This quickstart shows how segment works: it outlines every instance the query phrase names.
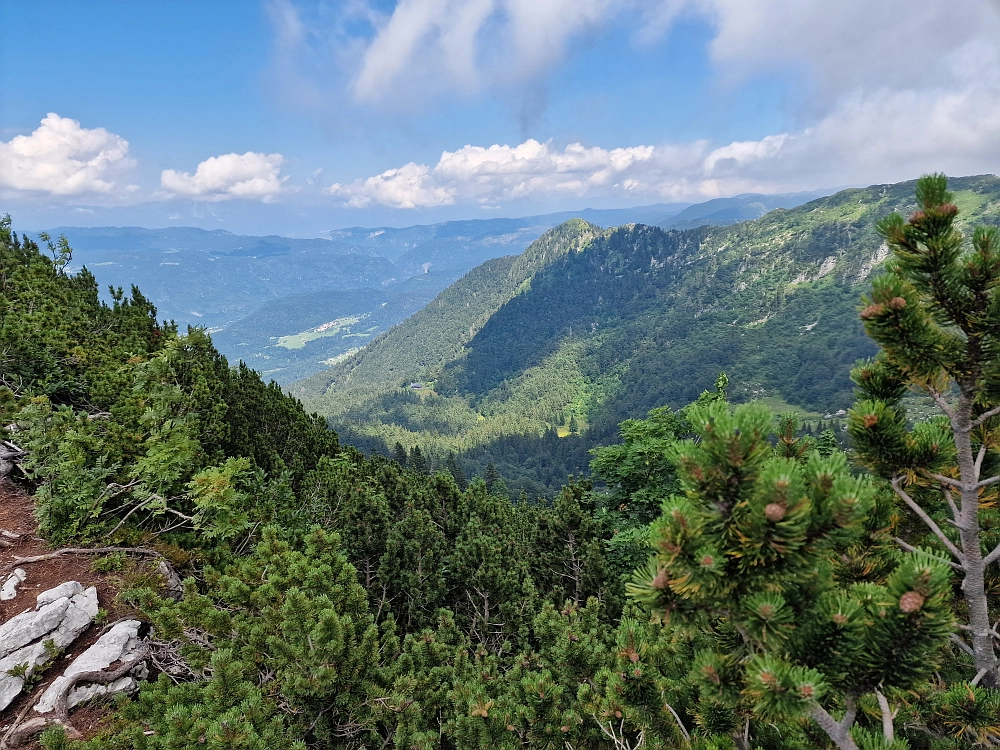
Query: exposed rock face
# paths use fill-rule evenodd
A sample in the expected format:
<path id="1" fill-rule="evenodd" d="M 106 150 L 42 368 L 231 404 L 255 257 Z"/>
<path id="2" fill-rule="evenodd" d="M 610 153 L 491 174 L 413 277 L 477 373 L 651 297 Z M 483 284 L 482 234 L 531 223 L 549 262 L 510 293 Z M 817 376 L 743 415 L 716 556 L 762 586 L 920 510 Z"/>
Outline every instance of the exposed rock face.
<path id="1" fill-rule="evenodd" d="M 81 673 L 104 670 L 117 661 L 131 661 L 139 650 L 140 640 L 138 635 L 141 624 L 138 620 L 127 620 L 117 624 L 72 662 L 65 672 L 48 687 L 32 710 L 43 715 L 54 710 L 57 698 L 64 685 L 74 676 Z M 68 694 L 67 707 L 71 708 L 96 696 L 134 691 L 138 686 L 135 678 L 143 679 L 148 675 L 144 662 L 137 666 L 134 675 L 126 675 L 107 685 L 83 684 L 77 686 Z"/>
<path id="2" fill-rule="evenodd" d="M 27 575 L 25 570 L 21 568 L 16 568 L 7 578 L 0 589 L 0 601 L 5 601 L 13 599 L 16 595 L 18 586 L 26 580 Z"/>
<path id="3" fill-rule="evenodd" d="M 38 595 L 36 610 L 22 613 L 0 625 L 0 711 L 4 710 L 23 689 L 25 679 L 31 676 L 38 667 L 48 662 L 69 645 L 90 626 L 98 612 L 97 589 L 92 587 L 85 590 L 76 581 L 63 584 Z"/>

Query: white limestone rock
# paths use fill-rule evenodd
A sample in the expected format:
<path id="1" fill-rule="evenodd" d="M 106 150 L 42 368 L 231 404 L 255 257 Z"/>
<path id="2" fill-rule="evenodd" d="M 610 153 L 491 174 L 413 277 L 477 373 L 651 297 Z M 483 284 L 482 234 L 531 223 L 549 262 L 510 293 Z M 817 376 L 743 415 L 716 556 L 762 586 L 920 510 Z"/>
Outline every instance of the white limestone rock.
<path id="1" fill-rule="evenodd" d="M 84 590 L 78 582 L 71 582 L 39 594 L 37 610 L 21 613 L 0 626 L 0 711 L 4 710 L 23 689 L 25 679 L 31 676 L 38 667 L 48 662 L 89 627 L 98 611 L 98 598 L 95 586 Z"/>
<path id="2" fill-rule="evenodd" d="M 16 597 L 18 586 L 26 580 L 27 575 L 25 570 L 21 568 L 16 568 L 7 578 L 0 589 L 0 601 L 7 601 Z"/>
<path id="3" fill-rule="evenodd" d="M 25 612 L 12 618 L 0 626 L 0 658 L 5 657 L 9 654 L 53 631 L 60 625 L 70 604 L 70 600 L 64 597 L 33 611 Z"/>
<path id="4" fill-rule="evenodd" d="M 84 589 L 80 583 L 76 581 L 69 581 L 39 594 L 36 599 L 37 608 L 45 605 L 64 597 L 71 598 L 83 592 Z"/>
<path id="5" fill-rule="evenodd" d="M 117 661 L 130 661 L 141 645 L 138 633 L 141 623 L 136 620 L 128 620 L 117 624 L 75 660 L 65 671 L 43 694 L 33 710 L 41 714 L 50 713 L 55 707 L 55 700 L 60 690 L 72 676 L 84 672 L 104 670 Z M 138 686 L 134 676 L 127 675 L 107 685 L 91 684 L 80 684 L 69 693 L 67 703 L 70 708 L 98 696 L 134 691 Z M 136 664 L 136 672 L 143 672 L 144 665 Z"/>

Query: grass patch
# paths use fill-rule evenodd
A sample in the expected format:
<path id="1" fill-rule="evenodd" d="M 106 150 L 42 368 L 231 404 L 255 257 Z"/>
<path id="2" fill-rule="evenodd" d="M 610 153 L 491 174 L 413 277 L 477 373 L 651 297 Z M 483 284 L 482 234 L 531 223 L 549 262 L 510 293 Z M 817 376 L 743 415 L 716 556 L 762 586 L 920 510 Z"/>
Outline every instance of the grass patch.
<path id="1" fill-rule="evenodd" d="M 350 326 L 359 323 L 363 316 L 350 316 L 339 318 L 303 332 L 292 335 L 279 337 L 276 345 L 291 350 L 303 348 L 309 342 L 320 338 L 336 336 L 343 333 L 350 335 Z"/>

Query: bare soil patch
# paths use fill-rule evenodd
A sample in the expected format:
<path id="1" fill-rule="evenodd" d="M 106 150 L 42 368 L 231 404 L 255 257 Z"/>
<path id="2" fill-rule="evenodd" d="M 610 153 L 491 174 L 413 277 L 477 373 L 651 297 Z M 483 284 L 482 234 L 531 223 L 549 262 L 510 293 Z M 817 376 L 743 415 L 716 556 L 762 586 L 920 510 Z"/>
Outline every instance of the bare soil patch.
<path id="1" fill-rule="evenodd" d="M 0 583 L 18 566 L 27 573 L 26 580 L 20 584 L 13 599 L 0 602 L 0 622 L 4 622 L 18 614 L 35 608 L 37 594 L 73 579 L 86 587 L 97 586 L 99 606 L 107 613 L 102 622 L 92 625 L 65 653 L 55 660 L 33 689 L 22 694 L 0 715 L 0 738 L 29 702 L 33 702 L 44 689 L 73 659 L 96 641 L 109 624 L 134 614 L 132 610 L 119 604 L 116 599 L 117 589 L 114 583 L 114 574 L 95 573 L 92 566 L 95 556 L 70 554 L 30 564 L 15 564 L 15 558 L 46 554 L 55 550 L 36 535 L 37 525 L 32 497 L 8 480 L 1 480 L 0 485 L 0 528 L 21 536 L 16 540 L 11 540 L 12 546 L 0 547 Z M 107 703 L 96 702 L 90 706 L 86 704 L 70 714 L 73 725 L 87 737 L 95 733 L 108 710 Z M 37 743 L 29 743 L 26 748 L 37 747 Z"/>

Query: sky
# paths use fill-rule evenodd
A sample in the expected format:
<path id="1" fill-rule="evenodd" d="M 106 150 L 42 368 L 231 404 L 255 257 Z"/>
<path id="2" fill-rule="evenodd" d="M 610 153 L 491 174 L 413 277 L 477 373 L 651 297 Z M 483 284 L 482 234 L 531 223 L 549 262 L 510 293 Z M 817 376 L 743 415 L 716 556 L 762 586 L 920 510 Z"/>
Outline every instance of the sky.
<path id="1" fill-rule="evenodd" d="M 557 210 L 698 201 L 750 192 L 782 193 L 900 181 L 934 170 L 954 175 L 1000 173 L 1000 0 L 456 0 L 143 0 L 0 0 L 0 207 L 21 227 L 120 225 L 199 226 L 243 233 L 312 236 L 343 226 L 399 226 L 456 219 L 530 215 Z"/>

